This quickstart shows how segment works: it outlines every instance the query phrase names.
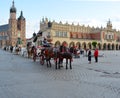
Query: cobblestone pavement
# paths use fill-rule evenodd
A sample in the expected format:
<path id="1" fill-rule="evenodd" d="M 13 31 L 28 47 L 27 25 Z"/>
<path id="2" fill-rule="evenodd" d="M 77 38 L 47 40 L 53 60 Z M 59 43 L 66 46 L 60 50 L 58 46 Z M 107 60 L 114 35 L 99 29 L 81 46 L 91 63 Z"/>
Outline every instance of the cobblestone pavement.
<path id="1" fill-rule="evenodd" d="M 35 62 L 34 63 L 31 59 L 25 58 L 19 55 L 15 55 L 11 53 L 1 50 L 0 51 L 0 98 L 120 98 L 120 63 L 119 56 L 120 58 L 120 53 L 116 51 L 114 52 L 108 51 L 110 52 L 104 51 L 106 52 L 101 51 L 104 53 L 104 57 L 100 57 L 98 63 L 94 63 L 94 58 L 92 58 L 92 63 L 88 64 L 87 58 L 82 56 L 78 59 L 74 59 L 72 63 L 73 67 L 72 71 L 71 69 L 65 70 L 65 66 L 59 70 L 55 70 L 55 67 L 53 63 L 51 68 L 47 68 L 45 64 L 43 66 L 39 64 L 39 61 Z"/>

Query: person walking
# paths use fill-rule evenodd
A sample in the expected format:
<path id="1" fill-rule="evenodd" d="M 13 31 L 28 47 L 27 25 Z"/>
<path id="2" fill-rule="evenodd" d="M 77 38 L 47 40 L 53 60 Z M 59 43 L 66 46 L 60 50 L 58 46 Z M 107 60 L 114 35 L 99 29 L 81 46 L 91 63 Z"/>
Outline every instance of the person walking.
<path id="1" fill-rule="evenodd" d="M 10 51 L 12 54 L 13 50 L 13 46 L 10 47 Z"/>
<path id="2" fill-rule="evenodd" d="M 88 59 L 90 65 L 91 63 L 91 56 L 92 54 L 90 48 L 88 51 Z"/>
<path id="3" fill-rule="evenodd" d="M 97 47 L 94 52 L 94 56 L 96 64 L 98 61 L 98 55 L 99 53 Z"/>

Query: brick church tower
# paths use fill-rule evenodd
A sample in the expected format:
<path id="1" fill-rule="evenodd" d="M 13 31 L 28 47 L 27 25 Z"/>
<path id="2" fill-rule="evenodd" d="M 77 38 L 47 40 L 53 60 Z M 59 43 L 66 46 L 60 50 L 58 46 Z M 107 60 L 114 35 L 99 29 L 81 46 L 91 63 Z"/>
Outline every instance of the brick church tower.
<path id="1" fill-rule="evenodd" d="M 21 46 L 25 47 L 26 45 L 26 32 L 25 34 L 26 30 L 26 21 L 24 17 L 23 18 L 23 14 L 22 10 L 18 19 L 16 19 L 16 12 L 17 12 L 16 8 L 14 4 L 14 2 L 13 0 L 12 7 L 11 6 L 10 11 L 9 26 L 9 32 L 8 30 L 9 34 L 8 33 L 9 37 L 9 45 L 15 46 L 18 45 L 16 46 Z"/>

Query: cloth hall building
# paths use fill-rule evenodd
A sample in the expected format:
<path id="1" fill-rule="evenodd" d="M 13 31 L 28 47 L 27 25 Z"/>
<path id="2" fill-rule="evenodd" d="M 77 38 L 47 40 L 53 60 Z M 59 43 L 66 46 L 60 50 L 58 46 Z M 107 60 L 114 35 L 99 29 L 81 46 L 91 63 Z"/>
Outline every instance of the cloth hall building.
<path id="1" fill-rule="evenodd" d="M 67 22 L 63 24 L 62 22 L 58 22 L 60 23 L 53 21 L 48 21 L 48 19 L 47 18 L 43 18 L 40 23 L 40 31 L 38 32 L 42 32 L 42 37 L 46 37 L 49 40 L 56 46 L 63 45 L 61 44 L 66 43 L 68 47 L 77 46 L 79 48 L 86 49 L 90 48 L 92 49 L 94 48 L 92 44 L 92 42 L 97 42 L 97 48 L 101 50 L 120 50 L 120 31 L 116 31 L 118 30 L 112 28 L 112 24 L 110 20 L 107 22 L 106 27 L 97 28 L 88 26 L 80 25 L 68 24 Z M 40 39 L 38 39 L 37 44 L 38 46 L 40 43 Z"/>

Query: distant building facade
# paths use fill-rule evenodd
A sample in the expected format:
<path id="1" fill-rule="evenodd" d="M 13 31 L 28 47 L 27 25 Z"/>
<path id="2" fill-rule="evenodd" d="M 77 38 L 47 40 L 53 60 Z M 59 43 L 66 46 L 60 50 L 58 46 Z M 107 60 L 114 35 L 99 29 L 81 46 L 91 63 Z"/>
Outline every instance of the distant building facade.
<path id="1" fill-rule="evenodd" d="M 24 47 L 25 45 L 26 47 L 26 21 L 24 17 L 23 18 L 23 14 L 22 10 L 21 13 L 18 19 L 16 19 L 16 13 L 17 11 L 14 4 L 14 0 L 12 3 L 12 7 L 10 9 L 10 17 L 8 21 L 9 21 L 8 24 L 2 25 L 0 27 L 0 47 L 9 46 L 14 46 L 18 45 L 19 47 L 19 45 Z"/>
<path id="2" fill-rule="evenodd" d="M 83 25 L 79 25 L 70 24 L 66 23 L 64 24 L 61 22 L 58 23 L 54 21 L 52 22 L 48 21 L 48 20 L 46 17 L 44 20 L 44 17 L 40 23 L 40 31 L 44 33 L 42 33 L 42 38 L 45 37 L 49 40 L 56 46 L 63 45 L 61 44 L 65 43 L 69 46 L 67 47 L 77 46 L 78 48 L 87 49 L 89 48 L 92 49 L 94 48 L 92 44 L 93 42 L 97 42 L 97 48 L 101 50 L 120 50 L 120 31 L 116 31 L 118 30 L 112 28 L 112 24 L 110 20 L 107 23 L 106 27 L 104 29 L 103 27 L 99 28 L 92 27 L 88 26 L 86 27 Z M 41 43 L 39 39 L 38 40 L 37 45 L 39 45 Z"/>

